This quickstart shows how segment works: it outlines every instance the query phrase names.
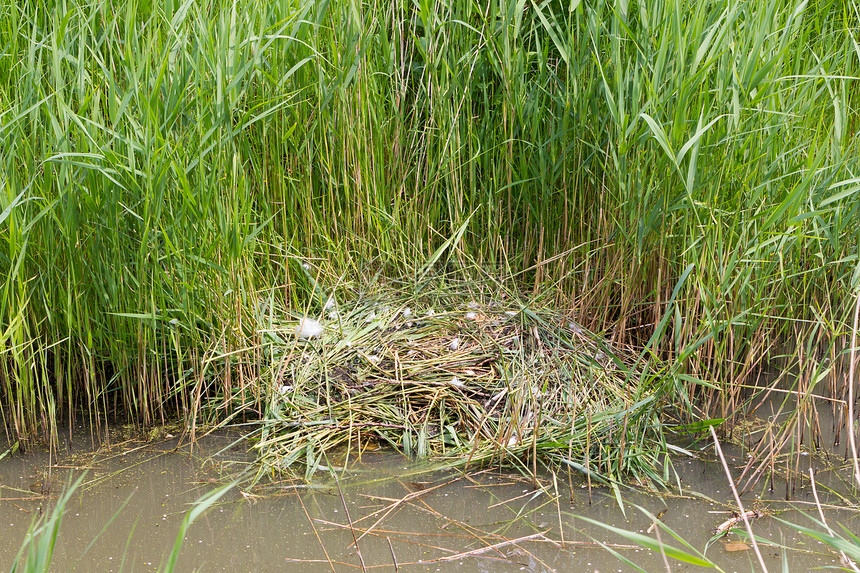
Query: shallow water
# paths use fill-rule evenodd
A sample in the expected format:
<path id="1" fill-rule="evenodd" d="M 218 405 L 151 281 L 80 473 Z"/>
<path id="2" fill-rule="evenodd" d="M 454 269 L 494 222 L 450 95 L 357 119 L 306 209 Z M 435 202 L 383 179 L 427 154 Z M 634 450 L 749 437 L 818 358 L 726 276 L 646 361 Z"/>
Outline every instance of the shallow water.
<path id="1" fill-rule="evenodd" d="M 360 571 L 361 560 L 368 570 L 404 571 L 634 571 L 595 542 L 603 542 L 646 571 L 666 571 L 662 556 L 632 545 L 623 538 L 577 518 L 583 516 L 621 528 L 645 533 L 651 522 L 633 504 L 655 513 L 666 510 L 662 521 L 698 549 L 703 551 L 715 526 L 728 519 L 731 494 L 719 464 L 675 458 L 674 463 L 682 490 L 662 497 L 624 490 L 625 516 L 611 490 L 593 489 L 591 496 L 575 475 L 541 476 L 539 491 L 528 479 L 495 471 L 433 472 L 396 454 L 376 451 L 351 460 L 338 485 L 326 473 L 314 484 L 275 482 L 249 489 L 235 488 L 193 524 L 185 538 L 176 571 Z M 201 440 L 192 448 L 174 436 L 150 442 L 132 440 L 93 452 L 87 440 L 53 460 L 44 452 L 11 455 L 0 461 L 0 524 L 6 534 L 0 537 L 0 567 L 9 568 L 32 520 L 40 511 L 47 511 L 70 477 L 86 470 L 85 482 L 67 507 L 53 561 L 53 571 L 155 571 L 165 559 L 175 541 L 183 517 L 196 499 L 245 467 L 249 457 L 236 433 L 225 432 Z M 816 513 L 810 490 L 801 489 L 790 504 L 781 499 L 785 488 L 776 492 L 760 491 L 762 499 L 746 496 L 745 506 L 764 510 L 768 515 L 752 522 L 756 535 L 790 546 L 790 550 L 762 546 L 769 571 L 780 571 L 786 558 L 791 571 L 807 571 L 817 567 L 838 566 L 838 558 L 824 546 L 777 522 L 774 515 L 810 526 L 801 513 Z M 725 571 L 757 571 L 761 569 L 752 550 L 728 551 L 733 547 L 720 539 L 706 551 Z M 827 485 L 839 490 L 841 473 L 822 472 L 819 493 L 822 504 L 841 504 Z M 839 522 L 852 531 L 860 531 L 860 516 L 856 511 L 826 509 L 831 526 Z M 671 571 L 694 571 L 700 568 L 672 561 Z M 354 550 L 350 521 L 354 524 L 360 554 Z M 664 530 L 662 541 L 678 546 Z"/>

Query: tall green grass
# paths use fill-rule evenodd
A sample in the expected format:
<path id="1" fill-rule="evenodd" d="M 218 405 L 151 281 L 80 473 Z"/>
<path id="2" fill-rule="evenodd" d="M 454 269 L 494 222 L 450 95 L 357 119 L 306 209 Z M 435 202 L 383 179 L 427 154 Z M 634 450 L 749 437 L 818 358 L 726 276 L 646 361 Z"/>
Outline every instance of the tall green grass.
<path id="1" fill-rule="evenodd" d="M 0 7 L 0 287 L 0 394 L 8 436 L 17 440 L 55 431 L 60 415 L 80 406 L 96 421 L 115 411 L 149 424 L 172 412 L 193 413 L 211 384 L 247 389 L 249 400 L 258 400 L 255 359 L 230 352 L 259 345 L 253 313 L 259 299 L 275 296 L 290 308 L 307 308 L 313 294 L 297 265 L 309 260 L 329 284 L 384 275 L 414 279 L 437 249 L 467 224 L 447 263 L 449 270 L 486 269 L 511 286 L 569 305 L 584 325 L 626 343 L 675 365 L 665 374 L 678 398 L 699 415 L 728 417 L 739 411 L 743 389 L 763 362 L 780 353 L 799 374 L 797 419 L 812 420 L 810 395 L 830 390 L 841 397 L 849 302 L 860 281 L 860 168 L 858 139 L 860 8 L 855 2 L 674 1 L 620 2 L 370 0 L 190 2 L 31 1 Z M 693 269 L 670 305 L 673 289 L 687 268 Z M 712 379 L 720 392 L 697 383 Z"/>

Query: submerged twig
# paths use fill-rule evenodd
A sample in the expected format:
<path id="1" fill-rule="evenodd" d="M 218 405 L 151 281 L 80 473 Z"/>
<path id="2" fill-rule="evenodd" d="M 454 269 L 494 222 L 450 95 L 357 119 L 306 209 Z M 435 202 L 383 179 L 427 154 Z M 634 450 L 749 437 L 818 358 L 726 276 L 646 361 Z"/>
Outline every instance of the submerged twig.
<path id="1" fill-rule="evenodd" d="M 392 542 L 390 537 L 386 537 L 390 551 L 394 568 L 396 573 L 399 571 L 399 568 L 396 556 L 394 550 Z"/>
<path id="2" fill-rule="evenodd" d="M 457 480 L 453 480 L 422 490 L 412 492 L 390 504 L 384 511 L 383 515 L 376 521 L 354 541 L 356 543 L 369 533 L 396 509 L 406 502 L 422 497 L 433 491 L 449 484 Z M 358 521 L 360 521 L 371 516 L 366 516 Z M 380 512 L 376 512 L 372 516 Z"/>
<path id="3" fill-rule="evenodd" d="M 452 555 L 444 556 L 433 560 L 423 561 L 423 563 L 430 563 L 451 561 L 467 557 L 480 555 L 489 551 L 495 551 L 503 547 L 517 544 L 526 541 L 537 539 L 545 539 L 545 532 L 538 533 L 510 540 L 507 540 L 473 550 L 459 553 Z"/>
<path id="4" fill-rule="evenodd" d="M 336 573 L 333 562 L 330 557 L 315 525 L 309 514 L 301 496 L 297 496 L 304 513 L 313 530 L 315 536 L 325 556 L 327 562 L 332 572 L 332 573 Z"/>
<path id="5" fill-rule="evenodd" d="M 330 474 L 333 476 L 343 508 L 349 524 L 349 529 L 352 535 L 355 548 L 360 564 L 362 571 L 366 573 L 367 569 L 356 537 L 354 525 L 342 490 L 340 484 L 336 471 L 332 469 Z"/>

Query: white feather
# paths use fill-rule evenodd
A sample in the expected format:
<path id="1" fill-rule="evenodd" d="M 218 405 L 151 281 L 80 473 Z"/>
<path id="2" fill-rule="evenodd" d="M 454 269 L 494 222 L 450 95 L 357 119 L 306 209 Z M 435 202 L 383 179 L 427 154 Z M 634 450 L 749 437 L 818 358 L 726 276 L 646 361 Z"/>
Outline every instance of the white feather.
<path id="1" fill-rule="evenodd" d="M 295 329 L 295 334 L 298 338 L 307 339 L 321 335 L 325 329 L 320 322 L 311 318 L 305 317 L 297 325 Z"/>

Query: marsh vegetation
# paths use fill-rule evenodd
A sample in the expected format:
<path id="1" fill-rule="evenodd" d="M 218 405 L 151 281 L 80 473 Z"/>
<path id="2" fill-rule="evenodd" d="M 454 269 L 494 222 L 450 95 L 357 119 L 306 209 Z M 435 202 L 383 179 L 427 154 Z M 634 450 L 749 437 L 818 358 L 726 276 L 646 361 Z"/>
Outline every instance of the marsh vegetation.
<path id="1" fill-rule="evenodd" d="M 860 114 L 860 4 L 840 1 L 740 2 L 376 1 L 26 1 L 0 6 L 0 408 L 10 449 L 53 442 L 82 417 L 97 430 L 116 418 L 148 428 L 179 418 L 194 433 L 200 424 L 256 423 L 261 475 L 285 470 L 312 475 L 331 448 L 386 443 L 411 454 L 446 459 L 456 465 L 502 463 L 526 473 L 571 471 L 602 483 L 664 486 L 672 481 L 669 435 L 701 433 L 711 427 L 750 450 L 742 490 L 784 479 L 788 496 L 806 482 L 802 452 L 836 444 L 856 463 L 856 313 L 860 298 Z M 319 320 L 320 332 L 304 337 L 303 319 Z M 833 428 L 820 426 L 825 409 Z"/>

